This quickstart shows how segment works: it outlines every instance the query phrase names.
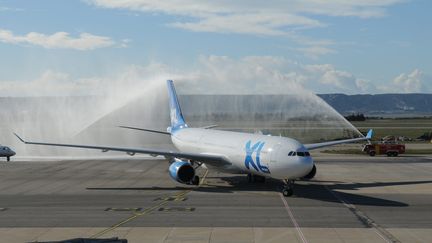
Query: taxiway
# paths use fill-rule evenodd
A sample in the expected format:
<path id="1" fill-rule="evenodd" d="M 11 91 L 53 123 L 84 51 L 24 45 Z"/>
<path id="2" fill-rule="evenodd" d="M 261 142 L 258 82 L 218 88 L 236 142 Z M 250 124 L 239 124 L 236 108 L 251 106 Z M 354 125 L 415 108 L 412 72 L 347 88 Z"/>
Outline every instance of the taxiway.
<path id="1" fill-rule="evenodd" d="M 317 177 L 310 181 L 300 181 L 295 185 L 295 197 L 283 198 L 279 192 L 280 182 L 268 179 L 266 183 L 249 184 L 244 175 L 231 175 L 202 169 L 198 172 L 206 178 L 200 187 L 183 186 L 172 181 L 167 174 L 167 161 L 144 158 L 93 159 L 87 160 L 16 161 L 0 164 L 0 242 L 20 242 L 61 240 L 80 237 L 95 237 L 103 238 L 115 236 L 133 242 L 347 242 L 432 242 L 432 157 L 406 156 L 397 158 L 357 156 L 319 156 L 315 158 L 318 171 Z"/>

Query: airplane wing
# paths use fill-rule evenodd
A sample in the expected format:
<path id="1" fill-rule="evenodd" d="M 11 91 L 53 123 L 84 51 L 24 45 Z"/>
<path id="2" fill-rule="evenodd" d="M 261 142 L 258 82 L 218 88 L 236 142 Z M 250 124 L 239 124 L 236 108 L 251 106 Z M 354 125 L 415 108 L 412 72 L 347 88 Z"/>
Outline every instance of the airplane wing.
<path id="1" fill-rule="evenodd" d="M 143 148 L 130 148 L 120 147 L 98 146 L 88 145 L 70 144 L 48 143 L 40 142 L 36 142 L 26 141 L 16 134 L 14 133 L 17 138 L 22 142 L 26 144 L 49 146 L 79 148 L 100 150 L 104 152 L 112 151 L 125 152 L 130 155 L 139 154 L 148 154 L 154 156 L 163 156 L 167 158 L 172 158 L 185 159 L 197 161 L 215 166 L 220 166 L 231 165 L 231 162 L 225 156 L 214 154 L 185 153 L 184 152 L 164 150 L 147 149 Z"/>
<path id="2" fill-rule="evenodd" d="M 333 141 L 325 142 L 322 143 L 308 144 L 303 145 L 309 150 L 311 150 L 324 147 L 331 146 L 339 144 L 347 143 L 351 143 L 361 141 L 369 140 L 371 139 L 373 134 L 373 130 L 371 129 L 370 129 L 367 134 L 366 137 L 350 139 Z"/>
<path id="3" fill-rule="evenodd" d="M 199 128 L 205 129 L 209 129 L 214 128 L 220 126 L 216 124 L 212 125 L 210 125 L 201 127 Z"/>
<path id="4" fill-rule="evenodd" d="M 121 128 L 136 130 L 149 132 L 162 134 L 167 135 L 171 135 L 171 133 L 163 131 L 154 130 L 141 128 L 126 126 L 118 126 Z"/>

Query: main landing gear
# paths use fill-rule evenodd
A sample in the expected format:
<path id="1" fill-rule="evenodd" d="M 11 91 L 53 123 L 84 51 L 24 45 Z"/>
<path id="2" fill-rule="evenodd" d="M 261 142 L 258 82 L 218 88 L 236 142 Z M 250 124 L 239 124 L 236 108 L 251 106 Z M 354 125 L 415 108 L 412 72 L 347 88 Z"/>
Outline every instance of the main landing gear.
<path id="1" fill-rule="evenodd" d="M 199 176 L 195 175 L 191 181 L 190 183 L 193 185 L 199 185 L 200 181 Z"/>
<path id="2" fill-rule="evenodd" d="M 282 193 L 285 197 L 289 197 L 293 195 L 293 192 L 294 180 L 284 180 L 284 184 L 285 183 L 282 189 Z"/>
<path id="3" fill-rule="evenodd" d="M 266 178 L 263 176 L 258 175 L 254 175 L 249 173 L 248 175 L 247 173 L 247 178 L 248 182 L 252 183 L 257 182 L 264 183 Z"/>
<path id="4" fill-rule="evenodd" d="M 196 161 L 191 160 L 190 162 L 192 166 L 196 166 L 194 167 L 194 171 L 195 171 L 200 167 L 204 164 L 203 163 Z M 200 184 L 200 180 L 199 176 L 195 175 L 190 182 L 191 185 L 198 185 Z"/>

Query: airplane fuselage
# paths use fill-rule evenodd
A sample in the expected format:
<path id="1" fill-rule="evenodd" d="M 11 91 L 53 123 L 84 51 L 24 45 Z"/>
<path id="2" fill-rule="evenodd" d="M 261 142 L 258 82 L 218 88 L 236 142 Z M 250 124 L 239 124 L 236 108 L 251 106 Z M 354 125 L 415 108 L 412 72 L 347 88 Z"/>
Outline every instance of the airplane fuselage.
<path id="1" fill-rule="evenodd" d="M 176 131 L 172 131 L 171 139 L 176 148 L 183 152 L 217 155 L 221 155 L 234 166 L 245 173 L 249 173 L 279 179 L 296 179 L 304 176 L 312 170 L 313 166 L 313 160 L 306 148 L 299 142 L 291 138 L 236 132 L 195 128 L 184 128 Z"/>

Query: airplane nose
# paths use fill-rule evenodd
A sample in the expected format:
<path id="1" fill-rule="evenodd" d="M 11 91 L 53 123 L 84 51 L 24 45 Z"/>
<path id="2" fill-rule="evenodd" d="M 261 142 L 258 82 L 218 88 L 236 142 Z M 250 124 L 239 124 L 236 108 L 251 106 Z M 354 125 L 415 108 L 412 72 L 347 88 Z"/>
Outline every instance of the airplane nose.
<path id="1" fill-rule="evenodd" d="M 311 157 L 300 157 L 299 160 L 299 162 L 302 168 L 303 168 L 303 172 L 306 174 L 308 174 L 312 169 L 314 165 L 314 163 Z"/>
<path id="2" fill-rule="evenodd" d="M 311 158 L 309 157 L 299 157 L 296 159 L 291 161 L 290 165 L 285 173 L 291 175 L 291 178 L 300 178 L 308 174 L 313 168 L 313 162 Z"/>

